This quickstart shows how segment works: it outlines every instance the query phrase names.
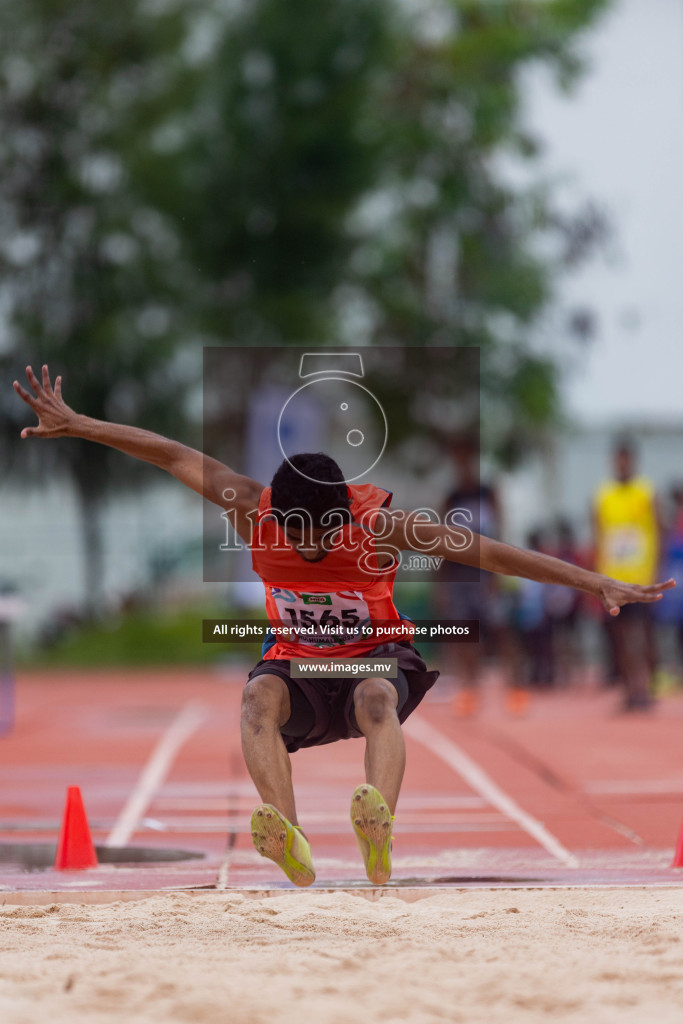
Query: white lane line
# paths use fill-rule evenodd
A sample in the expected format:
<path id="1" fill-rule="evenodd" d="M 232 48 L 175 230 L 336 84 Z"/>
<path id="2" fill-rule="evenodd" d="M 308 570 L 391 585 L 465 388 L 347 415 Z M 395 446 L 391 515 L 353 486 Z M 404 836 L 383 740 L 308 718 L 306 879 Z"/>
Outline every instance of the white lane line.
<path id="1" fill-rule="evenodd" d="M 226 853 L 219 869 L 216 881 L 216 890 L 224 890 L 228 888 L 228 880 L 232 857 L 231 856 L 231 851 L 226 851 Z"/>
<path id="2" fill-rule="evenodd" d="M 122 810 L 106 842 L 107 847 L 120 847 L 125 846 L 147 809 L 152 800 L 154 793 L 163 782 L 180 748 L 206 719 L 208 714 L 206 707 L 196 702 L 190 702 L 184 706 L 171 723 L 153 750 L 129 798 Z"/>
<path id="3" fill-rule="evenodd" d="M 549 832 L 543 824 L 525 811 L 492 780 L 480 766 L 473 760 L 455 743 L 424 719 L 411 718 L 403 726 L 406 733 L 413 739 L 422 744 L 443 761 L 464 779 L 471 787 L 502 813 L 515 822 L 533 838 L 549 853 L 567 867 L 575 868 L 579 867 L 579 859 L 565 848 L 556 837 Z"/>

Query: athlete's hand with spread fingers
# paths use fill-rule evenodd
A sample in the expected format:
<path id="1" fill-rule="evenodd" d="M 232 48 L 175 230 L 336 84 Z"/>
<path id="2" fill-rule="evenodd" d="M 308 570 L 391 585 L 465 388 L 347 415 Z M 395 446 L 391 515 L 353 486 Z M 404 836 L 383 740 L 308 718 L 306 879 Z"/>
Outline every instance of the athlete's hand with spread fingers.
<path id="1" fill-rule="evenodd" d="M 673 577 L 664 582 L 647 585 L 641 585 L 629 584 L 605 577 L 598 587 L 598 595 L 604 607 L 612 617 L 619 615 L 620 609 L 625 604 L 642 602 L 647 603 L 657 602 L 662 599 L 664 591 L 672 589 L 677 585 Z"/>
<path id="2" fill-rule="evenodd" d="M 15 380 L 13 386 L 19 396 L 38 416 L 38 425 L 34 427 L 27 427 L 22 430 L 21 438 L 34 437 L 53 438 L 68 436 L 76 418 L 76 414 L 64 401 L 61 394 L 62 377 L 57 376 L 53 390 L 47 365 L 42 366 L 42 385 L 30 365 L 26 369 L 27 378 L 33 392 L 33 395 L 25 389 Z"/>
<path id="3" fill-rule="evenodd" d="M 249 542 L 263 487 L 259 482 L 236 472 L 221 462 L 172 439 L 145 429 L 100 420 L 75 412 L 64 401 L 61 394 L 62 376 L 57 376 L 53 390 L 47 365 L 42 366 L 42 384 L 29 365 L 26 369 L 30 392 L 14 380 L 14 388 L 19 396 L 38 416 L 38 425 L 21 430 L 21 437 L 57 438 L 61 437 L 80 438 L 110 447 L 132 457 L 159 467 L 208 500 L 233 514 L 238 535 Z"/>

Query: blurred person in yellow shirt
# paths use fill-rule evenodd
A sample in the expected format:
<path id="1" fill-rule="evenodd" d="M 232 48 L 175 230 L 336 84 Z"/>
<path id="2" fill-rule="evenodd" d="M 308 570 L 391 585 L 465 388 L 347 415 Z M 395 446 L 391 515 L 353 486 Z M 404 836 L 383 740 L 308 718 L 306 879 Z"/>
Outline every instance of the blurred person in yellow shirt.
<path id="1" fill-rule="evenodd" d="M 613 479 L 606 480 L 598 489 L 594 500 L 593 517 L 595 536 L 595 571 L 629 583 L 649 584 L 655 581 L 660 554 L 661 520 L 654 485 L 645 477 L 636 475 L 637 452 L 633 441 L 622 439 L 615 444 L 613 451 Z M 628 613 L 617 618 L 607 617 L 606 624 L 619 678 L 624 688 L 624 711 L 648 710 L 654 702 L 651 690 L 651 680 L 656 660 L 653 621 L 649 608 L 642 606 L 630 606 Z"/>

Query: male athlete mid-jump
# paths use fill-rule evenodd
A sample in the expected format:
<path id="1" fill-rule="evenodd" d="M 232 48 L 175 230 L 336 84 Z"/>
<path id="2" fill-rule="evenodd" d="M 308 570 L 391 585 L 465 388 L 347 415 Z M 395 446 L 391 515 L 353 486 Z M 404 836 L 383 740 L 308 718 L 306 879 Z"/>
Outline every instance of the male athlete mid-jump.
<path id="1" fill-rule="evenodd" d="M 53 390 L 47 366 L 42 367 L 42 383 L 28 366 L 29 392 L 15 381 L 15 390 L 37 415 L 39 425 L 22 429 L 21 438 L 76 437 L 98 442 L 155 465 L 228 512 L 237 534 L 251 547 L 253 566 L 265 585 L 268 619 L 278 633 L 248 677 L 242 700 L 242 745 L 246 766 L 263 802 L 252 814 L 252 837 L 257 851 L 280 866 L 295 885 L 310 886 L 315 876 L 309 843 L 298 825 L 288 752 L 345 738 L 364 736 L 366 783 L 357 788 L 351 799 L 351 818 L 370 882 L 381 885 L 390 878 L 392 822 L 406 763 L 401 725 L 436 680 L 415 649 L 391 596 L 401 550 L 420 551 L 502 574 L 575 587 L 598 597 L 612 616 L 626 603 L 658 601 L 674 581 L 642 586 L 623 583 L 536 552 L 530 552 L 484 537 L 473 537 L 445 525 L 425 521 L 424 515 L 388 508 L 391 494 L 370 484 L 347 485 L 336 462 L 324 454 L 301 454 L 284 461 L 268 488 L 194 449 L 146 430 L 100 421 L 76 413 L 63 402 L 59 375 Z M 291 660 L 313 656 L 319 661 L 332 657 L 357 661 L 358 675 L 350 678 L 291 676 Z M 363 663 L 374 656 L 397 658 L 395 678 L 362 673 Z M 323 623 L 343 624 L 330 644 L 319 646 Z M 382 622 L 382 642 L 354 627 Z M 283 622 L 293 629 L 283 634 Z"/>

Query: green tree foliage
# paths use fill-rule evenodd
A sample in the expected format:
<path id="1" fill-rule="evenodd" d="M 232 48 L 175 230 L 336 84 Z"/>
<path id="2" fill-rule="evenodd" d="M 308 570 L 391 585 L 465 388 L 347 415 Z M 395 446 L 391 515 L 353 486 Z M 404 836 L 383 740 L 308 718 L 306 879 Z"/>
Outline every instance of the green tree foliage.
<path id="1" fill-rule="evenodd" d="M 189 194 L 182 181 L 170 186 L 165 198 L 167 214 L 182 210 L 181 226 L 198 272 L 196 298 L 203 326 L 220 343 L 274 345 L 287 343 L 478 346 L 481 350 L 482 396 L 487 445 L 509 462 L 531 445 L 557 412 L 556 364 L 529 344 L 538 320 L 549 304 L 557 273 L 579 261 L 604 230 L 603 220 L 591 207 L 560 216 L 545 185 L 512 187 L 503 171 L 502 158 L 532 165 L 542 146 L 524 130 L 521 115 L 521 73 L 532 65 L 545 64 L 556 77 L 558 88 L 568 89 L 583 69 L 576 53 L 581 34 L 606 7 L 605 0 L 482 2 L 455 0 L 428 8 L 439 19 L 425 30 L 423 10 L 411 18 L 401 6 L 380 0 L 343 0 L 320 7 L 309 0 L 295 0 L 284 19 L 277 0 L 254 0 L 231 20 L 228 34 L 217 33 L 211 68 L 189 106 L 188 164 L 176 164 L 178 171 L 203 184 L 201 192 Z M 381 380 L 375 384 L 387 408 L 399 410 L 404 397 L 394 381 L 383 389 Z M 438 396 L 439 381 L 422 374 L 419 387 Z M 199 204 L 186 210 L 184 196 Z"/>
<path id="2" fill-rule="evenodd" d="M 253 0 L 231 17 L 215 19 L 214 43 L 195 93 L 187 93 L 182 110 L 170 111 L 171 125 L 183 125 L 183 159 L 169 162 L 163 190 L 159 192 L 159 156 L 145 150 L 134 171 L 138 186 L 176 222 L 195 273 L 193 303 L 198 321 L 219 343 L 250 344 L 324 343 L 335 340 L 335 326 L 330 315 L 330 297 L 345 268 L 353 241 L 346 233 L 346 220 L 362 195 L 373 187 L 384 156 L 380 139 L 363 132 L 362 123 L 378 78 L 390 63 L 394 30 L 391 6 L 384 0 L 338 0 L 322 4 L 306 0 L 290 0 L 285 10 L 279 0 Z"/>
<path id="3" fill-rule="evenodd" d="M 544 64 L 562 89 L 568 89 L 583 70 L 578 54 L 582 34 L 606 8 L 606 0 L 446 0 L 408 15 L 406 6 L 387 0 L 292 1 L 285 17 L 277 0 L 253 0 L 217 29 L 208 69 L 184 107 L 186 159 L 170 165 L 181 178 L 168 177 L 162 200 L 166 216 L 175 216 L 195 273 L 193 299 L 201 329 L 217 343 L 271 345 L 290 343 L 479 346 L 486 443 L 509 462 L 531 445 L 558 412 L 556 365 L 544 346 L 540 355 L 530 342 L 561 270 L 579 261 L 605 230 L 602 217 L 591 207 L 559 215 L 547 185 L 512 185 L 503 161 L 532 167 L 542 145 L 524 129 L 521 106 L 523 71 Z M 148 197 L 152 200 L 160 174 L 153 158 L 136 178 L 149 177 Z M 400 401 L 396 388 L 375 383 L 388 408 Z M 439 381 L 423 374 L 418 385 L 425 394 L 438 393 Z"/>

